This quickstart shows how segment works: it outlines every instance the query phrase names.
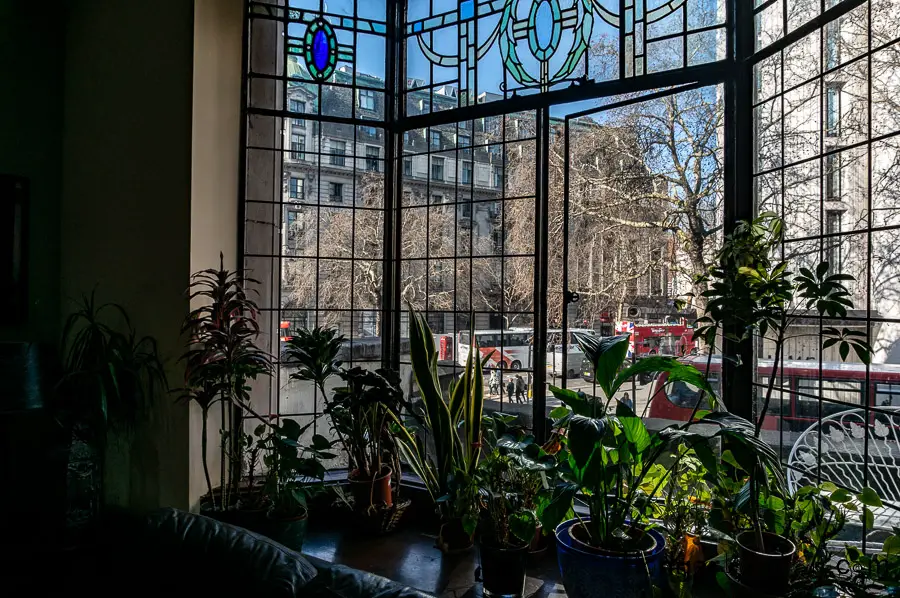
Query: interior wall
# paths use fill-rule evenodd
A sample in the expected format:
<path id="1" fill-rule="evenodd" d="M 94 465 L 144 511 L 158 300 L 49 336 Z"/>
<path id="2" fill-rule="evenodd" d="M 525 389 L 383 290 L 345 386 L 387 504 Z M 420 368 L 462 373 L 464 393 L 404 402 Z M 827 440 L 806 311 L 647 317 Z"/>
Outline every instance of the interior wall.
<path id="1" fill-rule="evenodd" d="M 190 267 L 192 272 L 218 266 L 220 251 L 227 269 L 237 269 L 238 239 L 240 148 L 243 0 L 195 0 L 193 96 Z M 190 475 L 190 502 L 193 506 L 207 489 L 200 456 L 202 418 L 200 408 L 191 405 L 190 449 L 192 457 Z M 220 480 L 220 454 L 218 450 L 218 431 L 221 426 L 220 409 L 211 409 L 209 425 L 209 452 L 207 461 L 214 485 Z"/>
<path id="2" fill-rule="evenodd" d="M 0 0 L 0 69 L 7 84 L 0 97 L 0 173 L 24 176 L 29 180 L 30 198 L 28 297 L 27 315 L 23 318 L 0 318 L 0 341 L 23 341 L 55 343 L 59 333 L 59 211 L 60 207 L 63 79 L 61 69 L 63 58 L 63 19 L 61 11 L 50 10 L 42 3 L 17 0 Z"/>
<path id="3" fill-rule="evenodd" d="M 100 300 L 120 302 L 127 309 L 139 334 L 154 335 L 167 362 L 170 384 L 176 388 L 182 381 L 176 359 L 184 347 L 178 331 L 189 306 L 184 293 L 191 268 L 191 144 L 193 32 L 193 3 L 182 0 L 159 0 L 149 11 L 145 3 L 110 0 L 72 0 L 67 3 L 64 74 L 64 128 L 62 148 L 61 247 L 60 263 L 62 296 L 73 295 L 96 288 Z M 160 396 L 148 421 L 139 427 L 131 449 L 116 466 L 114 501 L 137 508 L 151 508 L 159 505 L 188 506 L 190 453 L 188 409 L 168 396 Z M 60 75 L 50 62 L 43 75 Z"/>

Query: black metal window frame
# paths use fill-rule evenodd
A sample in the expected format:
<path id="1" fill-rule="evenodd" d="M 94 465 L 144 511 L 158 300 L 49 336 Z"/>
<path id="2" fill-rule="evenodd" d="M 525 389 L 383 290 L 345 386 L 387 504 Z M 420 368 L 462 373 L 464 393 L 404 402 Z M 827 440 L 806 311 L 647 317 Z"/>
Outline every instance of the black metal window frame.
<path id="1" fill-rule="evenodd" d="M 349 117 L 305 111 L 303 118 L 319 130 L 308 136 L 322 138 L 322 123 L 352 126 L 355 140 L 360 126 L 384 131 L 383 203 L 375 209 L 357 205 L 353 210 L 378 209 L 385 214 L 383 232 L 381 331 L 381 366 L 399 368 L 401 361 L 403 311 L 401 285 L 404 185 L 406 161 L 417 155 L 461 151 L 455 143 L 449 148 L 445 136 L 438 132 L 439 147 L 432 147 L 434 130 L 514 114 L 534 114 L 536 154 L 538 161 L 535 189 L 534 364 L 545 364 L 547 340 L 548 240 L 547 216 L 550 108 L 557 105 L 639 93 L 646 94 L 637 101 L 695 87 L 720 86 L 724 93 L 724 230 L 729 231 L 737 221 L 751 218 L 756 211 L 754 191 L 754 67 L 780 53 L 814 31 L 826 28 L 867 0 L 844 0 L 827 9 L 823 0 L 821 13 L 764 47 L 756 49 L 755 20 L 759 12 L 774 4 L 774 0 L 752 3 L 745 0 L 725 1 L 725 55 L 723 60 L 683 68 L 597 82 L 582 80 L 565 87 L 532 94 L 509 94 L 501 100 L 412 115 L 406 113 L 405 41 L 406 9 L 405 0 L 386 0 L 385 69 L 383 96 L 383 119 L 354 113 Z M 282 108 L 254 106 L 248 99 L 255 80 L 281 82 L 284 108 L 287 95 L 286 76 L 252 73 L 251 32 L 253 19 L 279 20 L 287 26 L 287 13 L 282 0 L 247 1 L 243 89 L 242 161 L 247 166 L 250 152 L 255 151 L 249 131 L 254 116 L 296 120 L 296 114 Z M 724 363 L 720 387 L 730 389 L 728 407 L 740 416 L 754 416 L 754 393 L 759 384 L 750 371 Z M 546 372 L 544 367 L 534 367 L 532 412 L 535 433 L 540 439 L 545 434 Z M 246 249 L 247 203 L 255 200 L 245 195 L 241 202 L 239 252 L 244 259 L 254 255 Z M 741 355 L 745 363 L 756 363 L 752 344 L 737 346 L 726 340 L 725 351 Z M 321 143 L 303 154 L 317 160 L 320 174 L 324 161 L 332 158 Z M 404 151 L 413 135 L 425 130 L 426 152 Z M 425 175 L 429 205 L 436 193 L 429 187 L 434 180 L 430 158 Z M 356 98 L 364 87 L 355 80 L 346 85 Z M 284 160 L 290 148 L 264 148 Z M 350 151 L 345 158 L 352 163 L 367 158 Z M 245 165 L 241 187 L 246 191 L 248 173 Z M 496 185 L 498 174 L 492 170 L 489 183 Z M 265 307 L 278 313 L 279 304 Z M 506 173 L 505 163 L 499 172 L 501 179 Z M 277 403 L 272 411 L 283 416 Z M 458 197 L 447 205 L 463 203 Z M 278 394 L 279 380 L 273 392 Z"/>

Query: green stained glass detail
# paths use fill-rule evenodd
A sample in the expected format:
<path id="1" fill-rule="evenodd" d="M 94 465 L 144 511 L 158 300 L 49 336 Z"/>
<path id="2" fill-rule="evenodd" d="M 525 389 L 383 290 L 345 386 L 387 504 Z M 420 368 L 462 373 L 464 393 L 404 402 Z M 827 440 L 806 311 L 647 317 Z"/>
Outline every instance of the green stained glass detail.
<path id="1" fill-rule="evenodd" d="M 499 49 L 506 73 L 520 86 L 545 90 L 563 81 L 572 81 L 584 75 L 587 51 L 596 22 L 615 28 L 626 49 L 625 56 L 619 56 L 621 75 L 625 77 L 643 73 L 649 42 L 655 41 L 648 33 L 648 27 L 688 8 L 688 0 L 628 0 L 622 3 L 616 0 L 461 0 L 456 10 L 428 16 L 405 24 L 408 37 L 414 37 L 423 54 L 432 64 L 443 67 L 459 67 L 461 92 L 474 68 L 473 54 L 480 61 L 494 46 Z M 443 52 L 435 50 L 434 33 L 458 23 L 460 35 L 459 52 Z M 489 33 L 482 29 L 476 39 L 474 23 L 481 18 L 499 16 Z M 687 36 L 691 31 L 685 30 L 673 34 Z M 668 31 L 661 39 L 673 37 Z"/>

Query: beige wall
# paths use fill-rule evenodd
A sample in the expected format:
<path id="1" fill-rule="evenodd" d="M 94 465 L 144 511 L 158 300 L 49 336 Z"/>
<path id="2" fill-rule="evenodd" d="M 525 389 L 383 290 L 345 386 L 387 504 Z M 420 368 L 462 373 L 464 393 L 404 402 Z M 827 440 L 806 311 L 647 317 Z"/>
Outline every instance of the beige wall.
<path id="1" fill-rule="evenodd" d="M 192 272 L 218 265 L 220 251 L 224 254 L 225 268 L 237 268 L 237 246 L 240 155 L 240 108 L 243 11 L 242 0 L 195 0 L 192 147 L 190 264 Z M 193 506 L 206 489 L 200 454 L 201 430 L 201 410 L 191 405 L 190 451 L 192 456 L 190 475 L 190 501 Z M 218 429 L 221 421 L 218 409 L 212 409 L 209 425 L 209 466 L 214 485 L 219 477 Z"/>
<path id="2" fill-rule="evenodd" d="M 190 306 L 184 294 L 192 270 L 217 265 L 219 250 L 226 254 L 226 265 L 235 267 L 237 228 L 241 22 L 241 0 L 196 0 L 196 24 L 193 1 L 161 0 L 150 11 L 143 3 L 114 0 L 71 0 L 65 40 L 64 103 L 60 264 L 63 297 L 97 287 L 100 299 L 120 302 L 128 309 L 139 332 L 155 336 L 168 363 L 171 385 L 182 384 L 182 371 L 176 361 L 184 346 L 178 330 Z M 113 500 L 139 509 L 167 505 L 186 507 L 194 503 L 204 487 L 199 458 L 199 418 L 169 396 L 159 397 L 150 422 L 140 428 L 131 447 L 114 464 Z"/>

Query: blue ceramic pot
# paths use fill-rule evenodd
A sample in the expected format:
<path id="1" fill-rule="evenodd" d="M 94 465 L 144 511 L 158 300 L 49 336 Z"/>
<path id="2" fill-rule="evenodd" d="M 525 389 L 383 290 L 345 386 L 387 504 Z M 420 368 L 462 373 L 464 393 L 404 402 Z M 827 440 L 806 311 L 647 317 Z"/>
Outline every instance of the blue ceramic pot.
<path id="1" fill-rule="evenodd" d="M 596 549 L 572 537 L 570 528 L 581 523 L 577 518 L 562 523 L 556 528 L 557 550 L 562 579 L 568 598 L 652 598 L 654 585 L 663 589 L 665 582 L 663 567 L 665 542 L 664 538 L 656 529 L 646 532 L 654 539 L 654 545 L 643 552 L 623 554 Z"/>

